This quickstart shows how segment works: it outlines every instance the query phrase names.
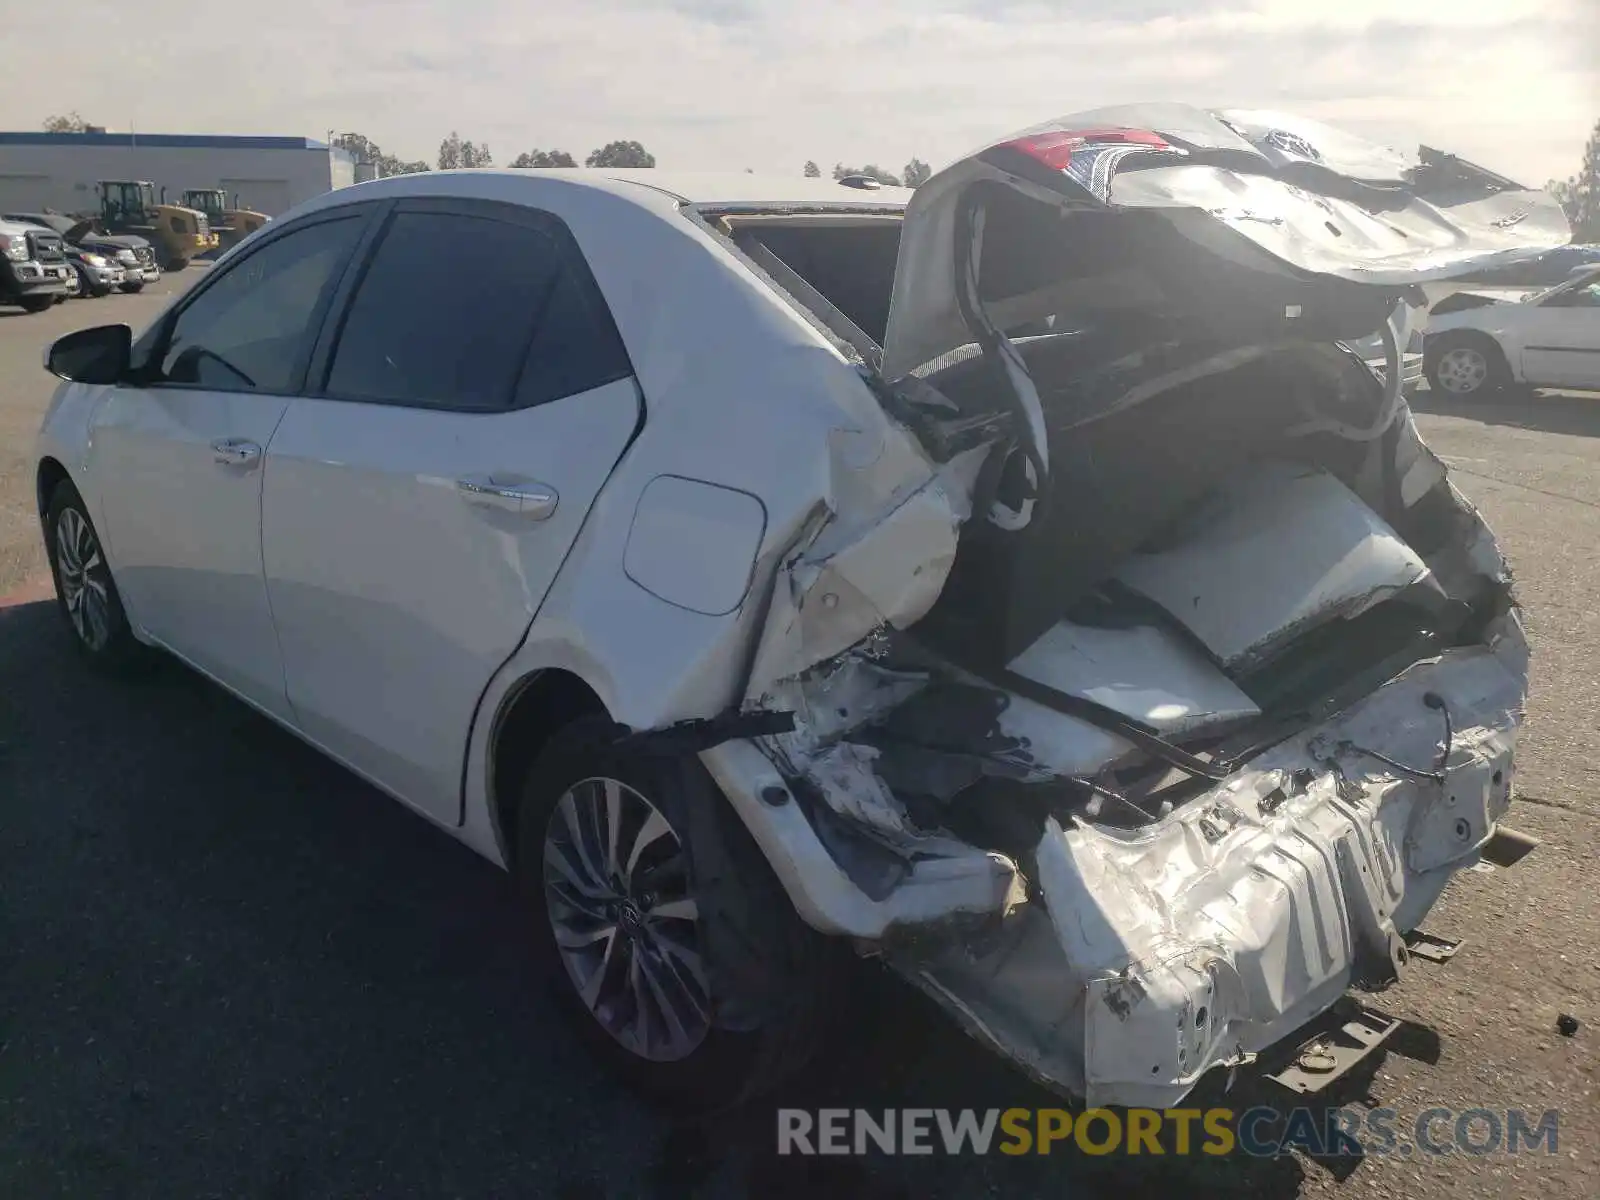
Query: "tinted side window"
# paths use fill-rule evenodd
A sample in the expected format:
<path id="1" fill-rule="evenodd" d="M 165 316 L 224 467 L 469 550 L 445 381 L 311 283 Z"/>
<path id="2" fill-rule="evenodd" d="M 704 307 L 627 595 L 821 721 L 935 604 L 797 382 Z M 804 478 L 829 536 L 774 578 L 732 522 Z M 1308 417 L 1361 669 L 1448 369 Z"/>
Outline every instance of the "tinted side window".
<path id="1" fill-rule="evenodd" d="M 296 387 L 295 370 L 312 337 L 321 299 L 328 292 L 360 234 L 366 217 L 354 216 L 315 224 L 280 237 L 232 266 L 179 314 L 169 334 L 160 372 L 164 381 L 233 390 L 287 391 Z"/>
<path id="2" fill-rule="evenodd" d="M 629 368 L 608 315 L 591 298 L 592 285 L 575 264 L 576 251 L 542 230 L 486 217 L 428 212 L 401 212 L 393 218 L 352 301 L 332 361 L 326 391 L 338 397 L 477 411 L 501 411 L 557 399 L 628 375 Z"/>

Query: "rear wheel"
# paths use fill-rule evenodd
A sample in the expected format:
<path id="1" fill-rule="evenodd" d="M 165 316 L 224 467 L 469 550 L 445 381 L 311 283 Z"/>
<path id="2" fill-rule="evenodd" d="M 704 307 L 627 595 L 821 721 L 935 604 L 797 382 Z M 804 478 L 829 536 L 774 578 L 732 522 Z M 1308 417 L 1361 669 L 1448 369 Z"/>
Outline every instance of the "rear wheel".
<path id="1" fill-rule="evenodd" d="M 1453 398 L 1464 399 L 1484 395 L 1503 387 L 1509 382 L 1510 374 L 1503 353 L 1493 340 L 1477 334 L 1445 335 L 1428 347 L 1425 372 L 1431 390 Z"/>
<path id="2" fill-rule="evenodd" d="M 161 264 L 162 271 L 180 271 L 185 269 L 189 264 L 190 260 L 186 258 L 172 258 Z"/>
<path id="3" fill-rule="evenodd" d="M 21 297 L 18 302 L 21 308 L 28 313 L 38 313 L 48 310 L 57 302 L 57 295 L 33 295 Z"/>
<path id="4" fill-rule="evenodd" d="M 120 289 L 123 293 L 130 294 L 134 294 L 142 291 L 145 285 L 143 281 L 127 283 L 122 284 Z"/>
<path id="5" fill-rule="evenodd" d="M 627 754 L 613 749 L 610 722 L 584 720 L 557 734 L 529 773 L 519 809 L 516 871 L 537 955 L 545 965 L 557 1002 L 592 1053 L 641 1093 L 660 1102 L 700 1109 L 728 1105 L 769 1088 L 809 1059 L 825 1030 L 826 999 L 838 977 L 840 947 L 803 924 L 747 831 L 695 757 Z"/>
<path id="6" fill-rule="evenodd" d="M 70 482 L 61 482 L 52 493 L 45 517 L 46 545 L 61 614 L 67 622 L 79 651 L 94 668 L 115 674 L 131 673 L 148 662 L 148 651 L 134 638 L 92 521 L 81 498 Z"/>

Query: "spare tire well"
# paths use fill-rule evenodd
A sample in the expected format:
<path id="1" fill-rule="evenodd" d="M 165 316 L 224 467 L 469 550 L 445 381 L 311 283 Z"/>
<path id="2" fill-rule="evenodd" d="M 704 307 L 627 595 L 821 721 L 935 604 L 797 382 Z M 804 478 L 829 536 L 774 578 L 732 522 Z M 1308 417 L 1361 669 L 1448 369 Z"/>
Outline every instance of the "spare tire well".
<path id="1" fill-rule="evenodd" d="M 507 866 L 511 865 L 517 843 L 516 825 L 522 781 L 546 744 L 558 731 L 581 717 L 607 714 L 603 702 L 582 678 L 565 670 L 549 669 L 536 672 L 515 684 L 496 717 L 489 750 L 489 804 Z"/>

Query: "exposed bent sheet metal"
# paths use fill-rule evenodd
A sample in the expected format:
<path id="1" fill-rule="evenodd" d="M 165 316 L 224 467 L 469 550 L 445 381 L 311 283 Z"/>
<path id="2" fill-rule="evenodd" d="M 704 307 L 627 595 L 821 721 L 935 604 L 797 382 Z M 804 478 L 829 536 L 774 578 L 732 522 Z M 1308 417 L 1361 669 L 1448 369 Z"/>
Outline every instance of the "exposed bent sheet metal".
<path id="1" fill-rule="evenodd" d="M 1116 574 L 1120 581 L 1163 607 L 1229 668 L 1245 668 L 1290 639 L 1330 620 L 1351 617 L 1428 577 L 1426 564 L 1388 525 L 1329 473 L 1288 464 L 1267 464 L 1219 491 L 1185 518 L 1170 547 L 1129 557 Z"/>
<path id="2" fill-rule="evenodd" d="M 1390 150 L 1309 119 L 1279 113 L 1204 109 L 1178 104 L 1131 104 L 1075 114 L 1023 130 L 960 159 L 918 188 L 908 208 L 881 371 L 891 380 L 974 339 L 961 309 L 964 285 L 953 255 L 967 241 L 958 232 L 965 191 L 975 182 L 994 180 L 1060 207 L 1037 231 L 1041 244 L 1072 235 L 1069 213 L 1146 210 L 1163 218 L 1186 240 L 1222 260 L 1282 278 L 1338 280 L 1379 288 L 1399 289 L 1525 259 L 1570 241 L 1570 229 L 1555 198 L 1480 171 L 1444 171 L 1419 155 Z M 1008 164 L 1006 148 L 1041 140 L 1071 152 L 1064 166 L 1035 183 L 1022 180 Z M 1054 299 L 1040 296 L 1041 309 L 1029 309 L 1025 298 L 1004 308 L 1014 323 L 1046 318 L 1054 312 Z M 1130 141 L 1145 143 L 1138 153 L 1124 153 Z"/>
<path id="3" fill-rule="evenodd" d="M 1528 652 L 1503 555 L 1418 434 L 1399 389 L 1404 324 L 1384 327 L 1387 375 L 1381 404 L 1369 405 L 1334 379 L 1353 358 L 1329 329 L 1393 311 L 1405 287 L 1470 266 L 1537 253 L 1567 236 L 1554 205 L 1476 168 L 1410 159 L 1294 118 L 1157 105 L 1085 114 L 1031 132 L 1083 134 L 1057 182 L 985 152 L 956 164 L 915 194 L 903 233 L 883 374 L 889 379 L 978 339 L 1003 422 L 957 451 L 832 429 L 832 488 L 779 557 L 741 699 L 747 711 L 794 718 L 700 750 L 808 923 L 872 947 L 979 1036 L 1042 1080 L 1099 1104 L 1171 1106 L 1212 1066 L 1241 1063 L 1326 1009 L 1352 983 L 1389 980 L 1405 961 L 1404 943 L 1454 874 L 1483 850 L 1509 802 L 1513 740 L 1523 712 Z M 1233 476 L 1207 477 L 1187 518 L 1091 567 L 1112 611 L 1071 611 L 1008 663 L 986 662 L 914 629 L 945 591 L 987 458 L 1021 448 L 1046 501 L 1049 437 L 1232 369 L 1275 388 L 1277 361 L 1296 371 L 1283 403 L 1299 403 Z M 1258 275 L 1295 300 L 1277 314 L 1258 304 L 1264 337 L 1250 346 L 1161 332 L 1146 369 L 1113 375 L 1093 413 L 1047 410 L 1024 357 L 1001 331 L 982 285 L 987 213 L 963 196 L 974 183 L 1059 202 L 1037 235 L 1060 238 L 1077 211 L 1149 209 L 1254 287 Z M 1271 677 L 1277 671 L 1321 688 L 1346 644 L 1300 638 L 1386 605 L 1370 632 L 1395 613 L 1400 629 L 1311 700 Z M 1264 369 L 1300 313 L 1294 287 L 1350 283 L 1329 316 Z M 1119 789 L 1138 821 L 1115 823 L 1084 796 Z M 1045 290 L 1007 297 L 1009 319 L 1056 300 Z M 927 408 L 977 418 L 921 380 Z M 1097 138 L 1110 126 L 1154 131 L 1150 138 Z"/>

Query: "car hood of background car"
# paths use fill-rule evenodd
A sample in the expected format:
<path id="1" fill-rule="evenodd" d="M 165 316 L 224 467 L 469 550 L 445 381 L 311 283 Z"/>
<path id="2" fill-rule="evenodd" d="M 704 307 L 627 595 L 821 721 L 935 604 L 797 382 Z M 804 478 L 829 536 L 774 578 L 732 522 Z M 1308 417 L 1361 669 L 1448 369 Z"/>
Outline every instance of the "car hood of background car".
<path id="1" fill-rule="evenodd" d="M 1520 261 L 1569 242 L 1570 228 L 1555 198 L 1427 146 L 1407 155 L 1298 116 L 1260 111 L 1206 110 L 1175 104 L 1138 104 L 1099 109 L 1054 120 L 1002 139 L 954 163 L 917 189 L 906 211 L 881 371 L 892 380 L 962 346 L 984 342 L 985 329 L 1009 331 L 1062 315 L 1080 325 L 1107 319 L 1182 322 L 1208 335 L 1243 343 L 1292 338 L 1343 340 L 1369 335 L 1383 323 L 1406 288 Z"/>

